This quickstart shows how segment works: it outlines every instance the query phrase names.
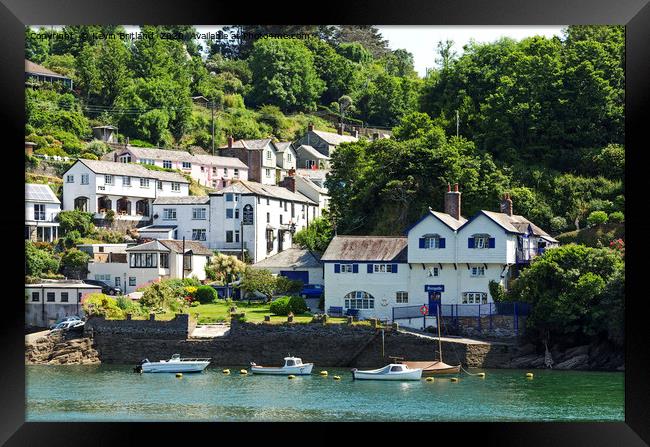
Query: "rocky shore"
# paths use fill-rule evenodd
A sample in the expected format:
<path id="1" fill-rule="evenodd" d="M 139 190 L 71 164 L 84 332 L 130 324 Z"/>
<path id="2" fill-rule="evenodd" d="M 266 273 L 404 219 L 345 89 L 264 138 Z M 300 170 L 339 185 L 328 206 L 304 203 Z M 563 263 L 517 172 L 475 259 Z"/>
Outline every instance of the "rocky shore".
<path id="1" fill-rule="evenodd" d="M 62 332 L 46 333 L 39 337 L 26 338 L 25 355 L 25 362 L 27 365 L 50 364 L 60 365 L 63 364 L 97 364 L 101 363 L 98 352 L 93 347 L 92 339 L 72 334 L 63 334 Z"/>
<path id="2" fill-rule="evenodd" d="M 562 348 L 556 345 L 550 349 L 553 369 L 564 370 L 586 370 L 609 371 L 624 371 L 624 357 L 623 352 L 607 342 L 594 342 L 594 343 L 566 348 Z M 531 368 L 542 369 L 547 368 L 544 348 L 529 343 L 518 347 L 509 363 L 503 367 L 512 368 Z"/>

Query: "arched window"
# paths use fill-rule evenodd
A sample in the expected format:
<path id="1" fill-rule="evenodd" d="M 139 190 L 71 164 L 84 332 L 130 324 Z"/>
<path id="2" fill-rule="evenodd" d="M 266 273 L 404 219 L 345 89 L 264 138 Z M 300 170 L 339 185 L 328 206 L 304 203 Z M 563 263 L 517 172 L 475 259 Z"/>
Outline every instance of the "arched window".
<path id="1" fill-rule="evenodd" d="M 86 197 L 78 197 L 74 199 L 74 209 L 86 212 L 88 211 L 88 203 L 89 199 Z"/>
<path id="2" fill-rule="evenodd" d="M 131 203 L 129 199 L 125 197 L 122 198 L 118 200 L 117 201 L 117 210 L 118 214 L 129 215 L 131 214 Z"/>
<path id="3" fill-rule="evenodd" d="M 105 196 L 98 198 L 98 211 L 101 212 L 105 212 L 111 209 L 112 207 L 112 201 L 108 198 Z"/>
<path id="4" fill-rule="evenodd" d="M 136 202 L 136 214 L 144 216 L 149 216 L 149 201 L 145 199 L 143 199 Z"/>
<path id="5" fill-rule="evenodd" d="M 363 291 L 354 291 L 349 293 L 344 297 L 345 301 L 345 308 L 352 309 L 374 309 L 374 297 L 368 293 Z"/>

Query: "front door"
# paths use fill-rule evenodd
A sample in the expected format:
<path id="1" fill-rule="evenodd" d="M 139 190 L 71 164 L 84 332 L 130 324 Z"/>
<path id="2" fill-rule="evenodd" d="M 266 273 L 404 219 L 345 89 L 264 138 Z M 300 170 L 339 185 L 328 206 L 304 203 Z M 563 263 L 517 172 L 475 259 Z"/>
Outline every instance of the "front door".
<path id="1" fill-rule="evenodd" d="M 428 305 L 429 309 L 428 314 L 432 316 L 436 316 L 438 311 L 437 309 L 441 304 L 441 292 L 429 292 L 429 301 Z"/>

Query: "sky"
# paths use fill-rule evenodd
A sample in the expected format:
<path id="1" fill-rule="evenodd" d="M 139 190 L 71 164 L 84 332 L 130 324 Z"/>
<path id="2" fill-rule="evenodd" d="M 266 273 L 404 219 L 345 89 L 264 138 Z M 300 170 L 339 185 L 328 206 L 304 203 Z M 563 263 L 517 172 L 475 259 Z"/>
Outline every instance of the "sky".
<path id="1" fill-rule="evenodd" d="M 463 52 L 462 48 L 473 39 L 480 43 L 492 42 L 502 37 L 508 37 L 520 40 L 526 37 L 537 35 L 548 37 L 561 36 L 562 26 L 430 26 L 396 25 L 386 26 L 378 25 L 380 32 L 388 42 L 391 49 L 405 49 L 414 55 L 414 68 L 422 78 L 426 73 L 427 68 L 435 68 L 436 49 L 439 41 L 453 40 L 454 44 L 454 50 L 459 56 Z M 224 25 L 196 25 L 197 32 L 209 32 L 214 33 L 223 28 Z M 138 31 L 138 26 L 124 26 L 127 32 Z M 31 28 L 39 29 L 36 25 Z"/>

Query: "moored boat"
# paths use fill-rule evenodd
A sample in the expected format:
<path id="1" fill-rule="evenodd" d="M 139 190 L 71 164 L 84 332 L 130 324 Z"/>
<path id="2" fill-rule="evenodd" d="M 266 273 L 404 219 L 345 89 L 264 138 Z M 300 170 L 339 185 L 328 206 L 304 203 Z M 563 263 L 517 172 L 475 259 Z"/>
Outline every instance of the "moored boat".
<path id="1" fill-rule="evenodd" d="M 251 372 L 255 374 L 280 375 L 310 375 L 313 368 L 313 363 L 303 363 L 300 357 L 284 357 L 284 365 L 280 367 L 273 367 L 256 365 L 254 362 L 251 362 Z"/>
<path id="2" fill-rule="evenodd" d="M 181 358 L 179 354 L 175 354 L 168 360 L 161 360 L 157 362 L 151 362 L 147 359 L 143 360 L 141 364 L 136 366 L 133 371 L 137 372 L 158 373 L 163 372 L 172 373 L 201 372 L 206 368 L 210 362 L 210 358 Z"/>
<path id="3" fill-rule="evenodd" d="M 403 364 L 392 363 L 384 367 L 373 370 L 368 370 L 362 371 L 355 369 L 352 370 L 353 380 L 392 380 L 396 381 L 415 380 L 420 380 L 422 376 L 422 369 L 420 368 L 411 369 L 407 365 Z"/>
<path id="4" fill-rule="evenodd" d="M 407 366 L 412 369 L 418 368 L 422 368 L 422 376 L 426 377 L 436 375 L 452 374 L 456 374 L 460 372 L 460 365 L 452 366 L 454 365 L 449 365 L 441 361 L 404 361 L 399 363 L 401 363 Z"/>

